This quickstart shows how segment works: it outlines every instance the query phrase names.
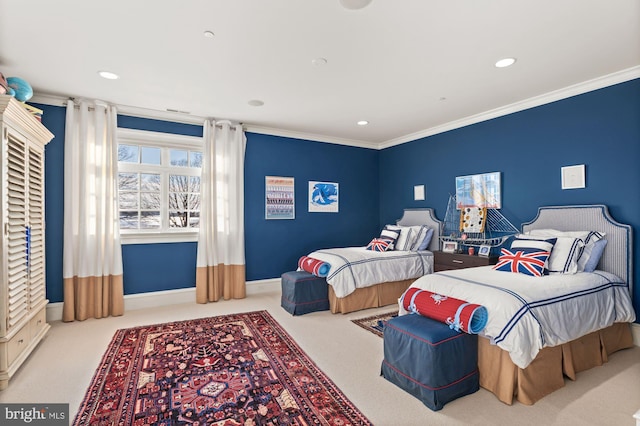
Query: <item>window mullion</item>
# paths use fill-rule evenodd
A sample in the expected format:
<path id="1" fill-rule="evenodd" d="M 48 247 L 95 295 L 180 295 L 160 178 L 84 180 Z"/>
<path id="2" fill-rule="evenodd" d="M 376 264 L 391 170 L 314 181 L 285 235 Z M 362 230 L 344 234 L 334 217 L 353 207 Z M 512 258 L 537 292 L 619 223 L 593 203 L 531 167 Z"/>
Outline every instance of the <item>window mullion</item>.
<path id="1" fill-rule="evenodd" d="M 162 231 L 166 232 L 170 229 L 169 224 L 169 213 L 168 209 L 169 201 L 168 197 L 169 189 L 169 148 L 164 147 L 161 151 L 161 166 L 162 170 L 161 177 L 161 182 L 162 186 L 161 193 L 161 219 Z"/>

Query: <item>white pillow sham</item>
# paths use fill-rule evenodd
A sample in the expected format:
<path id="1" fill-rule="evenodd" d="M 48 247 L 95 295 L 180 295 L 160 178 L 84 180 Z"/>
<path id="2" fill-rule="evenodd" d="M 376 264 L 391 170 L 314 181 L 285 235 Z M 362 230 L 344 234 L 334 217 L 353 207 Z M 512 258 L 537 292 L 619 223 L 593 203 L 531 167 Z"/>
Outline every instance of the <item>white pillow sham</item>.
<path id="1" fill-rule="evenodd" d="M 578 271 L 578 262 L 584 246 L 584 242 L 578 238 L 563 236 L 542 235 L 520 234 L 518 238 L 538 240 L 542 240 L 550 238 L 556 238 L 556 242 L 554 245 L 547 263 L 546 268 L 549 274 L 559 273 L 574 274 Z"/>
<path id="2" fill-rule="evenodd" d="M 411 227 L 414 229 L 418 228 L 417 231 L 417 236 L 413 245 L 410 250 L 415 251 L 419 250 L 420 247 L 424 241 L 430 229 L 429 226 L 425 225 L 422 225 L 418 226 Z"/>
<path id="3" fill-rule="evenodd" d="M 413 249 L 419 236 L 421 225 L 413 226 L 401 226 L 399 225 L 396 227 L 400 229 L 400 235 L 395 245 L 394 250 L 405 251 L 409 251 Z"/>
<path id="4" fill-rule="evenodd" d="M 598 231 L 561 231 L 553 229 L 536 229 L 525 233 L 528 235 L 544 237 L 573 238 L 579 239 L 582 243 L 582 246 L 579 250 L 576 272 L 581 272 L 585 270 L 585 265 L 588 263 L 594 248 L 596 242 L 602 240 L 606 234 Z M 567 241 L 562 245 L 566 253 L 567 248 Z M 560 267 L 559 257 L 558 258 L 555 267 Z M 574 269 L 572 265 L 570 269 Z"/>

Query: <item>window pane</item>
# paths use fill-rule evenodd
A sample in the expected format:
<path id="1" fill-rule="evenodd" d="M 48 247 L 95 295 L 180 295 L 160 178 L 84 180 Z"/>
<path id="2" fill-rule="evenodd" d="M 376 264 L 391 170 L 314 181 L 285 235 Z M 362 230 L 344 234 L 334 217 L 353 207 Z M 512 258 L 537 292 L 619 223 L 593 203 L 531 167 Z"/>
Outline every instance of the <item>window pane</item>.
<path id="1" fill-rule="evenodd" d="M 156 209 L 160 208 L 160 193 L 140 193 L 140 205 L 141 209 L 147 209 L 145 210 Z"/>
<path id="2" fill-rule="evenodd" d="M 139 186 L 138 177 L 138 173 L 119 173 L 119 190 L 130 190 L 137 191 Z"/>
<path id="3" fill-rule="evenodd" d="M 118 144 L 118 162 L 134 163 L 138 163 L 139 155 L 139 147 L 135 145 Z"/>
<path id="4" fill-rule="evenodd" d="M 146 174 L 142 173 L 141 176 L 141 191 L 155 191 L 160 192 L 160 174 Z"/>
<path id="5" fill-rule="evenodd" d="M 201 168 L 202 166 L 202 152 L 194 151 L 190 151 L 190 166 L 192 167 Z"/>
<path id="6" fill-rule="evenodd" d="M 141 219 L 140 221 L 142 229 L 160 228 L 160 214 L 159 210 L 154 212 L 141 212 Z"/>
<path id="7" fill-rule="evenodd" d="M 181 175 L 169 175 L 169 191 L 176 192 L 188 192 L 189 177 Z"/>
<path id="8" fill-rule="evenodd" d="M 191 177 L 190 180 L 190 185 L 189 190 L 190 192 L 199 193 L 200 191 L 200 177 Z"/>
<path id="9" fill-rule="evenodd" d="M 141 163 L 146 164 L 161 165 L 161 152 L 160 148 L 152 147 L 145 147 L 141 147 L 142 154 L 141 159 Z"/>
<path id="10" fill-rule="evenodd" d="M 123 210 L 127 210 L 138 209 L 138 192 L 119 192 L 119 208 Z"/>
<path id="11" fill-rule="evenodd" d="M 199 212 L 192 212 L 190 213 L 189 224 L 192 229 L 193 228 L 199 228 Z"/>
<path id="12" fill-rule="evenodd" d="M 138 229 L 138 212 L 124 211 L 120 211 L 120 229 Z"/>
<path id="13" fill-rule="evenodd" d="M 188 153 L 186 150 L 182 150 L 170 149 L 170 164 L 173 166 L 177 166 L 186 167 L 188 164 Z"/>
<path id="14" fill-rule="evenodd" d="M 189 199 L 189 210 L 193 211 L 195 210 L 199 210 L 200 208 L 200 195 L 198 194 L 190 194 Z"/>
<path id="15" fill-rule="evenodd" d="M 188 209 L 189 197 L 189 193 L 169 193 L 169 209 L 183 211 Z"/>
<path id="16" fill-rule="evenodd" d="M 176 212 L 169 212 L 170 224 L 170 228 L 186 228 L 188 221 L 188 214 L 186 211 Z"/>

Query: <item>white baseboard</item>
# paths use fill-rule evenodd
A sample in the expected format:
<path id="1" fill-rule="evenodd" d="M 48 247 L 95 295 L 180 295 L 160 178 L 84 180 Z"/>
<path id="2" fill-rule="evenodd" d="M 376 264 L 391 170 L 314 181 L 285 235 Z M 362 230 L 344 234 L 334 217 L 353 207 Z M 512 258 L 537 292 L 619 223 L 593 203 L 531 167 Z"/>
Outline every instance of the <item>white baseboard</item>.
<path id="1" fill-rule="evenodd" d="M 138 309 L 153 308 L 164 306 L 187 303 L 195 303 L 195 287 L 190 288 L 124 295 L 125 312 Z M 280 278 L 272 279 L 251 281 L 246 283 L 246 291 L 248 296 L 266 291 L 272 290 L 280 285 Z M 46 310 L 46 317 L 48 322 L 62 320 L 63 302 L 48 303 Z"/>

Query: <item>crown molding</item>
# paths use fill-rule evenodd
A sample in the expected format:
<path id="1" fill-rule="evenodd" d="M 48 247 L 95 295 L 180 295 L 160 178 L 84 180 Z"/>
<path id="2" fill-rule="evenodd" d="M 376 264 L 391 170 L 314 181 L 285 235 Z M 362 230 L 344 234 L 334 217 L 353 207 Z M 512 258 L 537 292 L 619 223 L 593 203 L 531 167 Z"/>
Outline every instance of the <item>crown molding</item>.
<path id="1" fill-rule="evenodd" d="M 417 132 L 383 142 L 378 145 L 378 149 L 383 149 L 409 142 L 455 129 L 528 109 L 585 93 L 610 86 L 635 79 L 640 77 L 640 65 L 570 86 L 508 105 L 457 120 Z"/>
<path id="2" fill-rule="evenodd" d="M 244 123 L 243 126 L 246 132 L 328 143 L 380 150 L 459 128 L 496 118 L 603 88 L 635 79 L 640 77 L 640 66 L 636 66 L 534 97 L 508 105 L 456 120 L 386 141 L 380 143 L 332 137 L 327 135 L 312 134 L 284 129 L 266 127 Z M 152 119 L 169 121 L 188 124 L 202 125 L 206 121 L 204 117 L 166 111 L 162 111 L 130 106 L 116 105 L 119 114 Z M 36 94 L 29 102 L 58 106 L 65 106 L 69 97 L 52 94 Z"/>
<path id="3" fill-rule="evenodd" d="M 378 143 L 332 137 L 324 135 L 313 134 L 282 129 L 266 127 L 243 123 L 243 128 L 248 132 L 313 141 L 374 149 L 378 149 Z M 119 114 L 149 119 L 169 121 L 186 124 L 202 125 L 206 118 L 198 116 L 166 111 L 162 111 L 123 105 L 115 105 Z M 43 93 L 37 93 L 30 99 L 30 103 L 35 103 L 56 106 L 66 106 L 67 101 L 72 97 L 60 95 Z"/>
<path id="4" fill-rule="evenodd" d="M 246 124 L 244 129 L 248 132 L 284 137 L 313 141 L 350 146 L 374 149 L 379 149 L 378 143 L 365 141 L 340 138 L 294 131 L 260 126 L 255 126 L 250 124 Z"/>

